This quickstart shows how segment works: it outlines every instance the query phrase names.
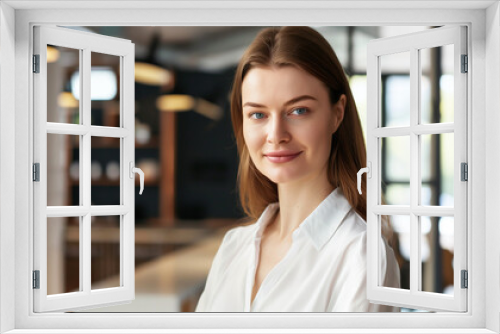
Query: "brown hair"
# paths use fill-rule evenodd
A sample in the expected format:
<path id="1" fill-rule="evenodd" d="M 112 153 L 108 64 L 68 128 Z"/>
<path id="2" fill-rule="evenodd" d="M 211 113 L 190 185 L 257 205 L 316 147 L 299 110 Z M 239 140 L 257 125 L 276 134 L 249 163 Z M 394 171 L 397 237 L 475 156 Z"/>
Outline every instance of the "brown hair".
<path id="1" fill-rule="evenodd" d="M 233 129 L 235 134 L 240 161 L 238 172 L 239 192 L 240 199 L 243 210 L 252 220 L 256 220 L 270 203 L 278 201 L 277 185 L 257 170 L 249 155 L 243 136 L 243 121 L 241 88 L 243 80 L 248 71 L 256 66 L 267 66 L 271 67 L 294 66 L 304 70 L 318 79 L 328 87 L 331 104 L 335 104 L 343 93 L 347 99 L 343 120 L 333 135 L 328 170 L 328 179 L 332 186 L 340 187 L 349 203 L 362 218 L 366 221 L 366 182 L 364 177 L 362 183 L 362 196 L 357 192 L 357 172 L 366 165 L 366 150 L 360 120 L 348 80 L 334 51 L 326 39 L 317 31 L 309 27 L 292 26 L 286 27 L 266 28 L 261 31 L 247 49 L 241 59 L 236 70 L 231 96 L 231 113 Z"/>

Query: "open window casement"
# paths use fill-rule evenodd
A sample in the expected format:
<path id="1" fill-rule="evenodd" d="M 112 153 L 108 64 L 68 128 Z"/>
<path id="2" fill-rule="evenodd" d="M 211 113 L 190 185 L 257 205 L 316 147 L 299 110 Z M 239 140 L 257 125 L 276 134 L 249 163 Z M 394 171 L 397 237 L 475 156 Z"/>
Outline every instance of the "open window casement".
<path id="1" fill-rule="evenodd" d="M 33 286 L 35 312 L 64 311 L 97 307 L 129 302 L 134 299 L 134 193 L 135 189 L 134 174 L 137 170 L 134 166 L 134 44 L 129 41 L 59 27 L 35 26 L 34 31 L 33 78 L 34 86 L 34 218 L 34 253 Z M 101 288 L 93 283 L 91 273 L 92 261 L 91 254 L 92 240 L 98 237 L 102 230 L 94 230 L 93 220 L 104 216 L 111 217 L 116 224 L 117 251 L 119 258 L 119 282 L 113 287 Z M 116 187 L 119 191 L 115 205 L 92 205 L 91 193 L 100 191 L 97 186 L 95 190 L 91 183 L 92 140 L 113 140 L 119 148 L 119 168 L 115 169 L 119 180 Z M 56 244 L 60 243 L 64 248 L 65 230 L 71 220 L 77 246 L 78 264 L 74 270 L 79 282 L 75 288 L 51 289 L 56 276 L 47 274 L 57 265 L 56 257 L 62 256 L 63 249 L 57 249 Z M 91 102 L 95 99 L 92 95 L 109 91 L 111 86 L 115 87 L 114 96 L 119 96 L 118 110 L 119 118 L 115 126 L 96 126 L 91 118 Z M 68 181 L 70 172 L 60 168 L 52 162 L 64 155 L 69 149 L 77 153 L 79 167 L 76 171 L 76 182 L 79 205 L 69 205 L 65 198 L 57 202 L 57 189 L 47 189 Z M 48 71 L 48 54 L 55 50 L 72 54 L 77 65 L 74 69 L 73 83 L 70 94 L 68 86 L 63 93 L 54 89 L 57 84 L 62 85 L 62 75 L 55 76 L 53 70 Z M 117 66 L 112 70 L 119 74 L 112 85 L 96 72 L 104 69 L 91 66 L 93 57 L 98 55 L 108 57 L 115 57 Z M 61 101 L 64 92 L 75 105 L 70 106 Z M 72 108 L 74 118 L 66 117 L 68 108 Z M 59 69 L 69 72 L 61 63 Z M 60 166 L 69 166 L 68 162 Z M 51 180 L 48 187 L 48 176 Z"/>
<path id="2" fill-rule="evenodd" d="M 368 264 L 367 296 L 372 302 L 416 309 L 443 311 L 467 311 L 466 210 L 467 171 L 466 120 L 467 98 L 467 68 L 466 27 L 453 26 L 437 28 L 422 32 L 371 41 L 368 45 L 368 65 L 367 69 L 368 95 L 367 160 L 368 165 L 367 184 Z M 383 223 L 393 224 L 392 229 L 397 235 L 406 230 L 409 242 L 409 279 L 409 285 L 396 288 L 384 285 L 385 267 L 383 234 Z M 440 272 L 440 262 L 431 258 L 437 255 L 436 235 L 430 239 L 428 231 L 443 232 L 445 228 L 452 231 L 453 258 L 449 269 L 451 284 L 446 292 L 441 289 L 435 290 L 424 284 L 430 271 Z M 437 175 L 449 177 L 450 194 L 446 196 L 441 193 L 433 204 L 424 199 L 431 186 L 423 185 L 432 175 L 427 158 L 431 140 L 438 140 L 436 145 L 447 157 L 444 162 L 441 154 L 436 154 L 443 170 L 447 166 L 448 170 Z M 439 74 L 433 78 L 432 64 L 424 66 L 423 55 L 435 48 L 443 49 L 445 46 L 454 60 L 437 66 L 448 66 L 450 73 L 445 78 Z M 440 95 L 444 89 L 448 95 L 447 116 L 443 118 L 443 101 L 434 106 L 441 118 L 433 119 L 428 117 L 428 104 L 433 103 L 433 98 L 428 98 L 431 102 L 424 102 L 424 95 L 432 89 Z M 406 76 L 389 90 L 385 69 L 396 66 L 402 58 L 407 64 Z M 384 182 L 390 176 L 397 185 L 390 194 Z M 434 260 L 432 268 L 423 264 Z M 388 154 L 393 154 L 392 160 L 387 158 Z"/>

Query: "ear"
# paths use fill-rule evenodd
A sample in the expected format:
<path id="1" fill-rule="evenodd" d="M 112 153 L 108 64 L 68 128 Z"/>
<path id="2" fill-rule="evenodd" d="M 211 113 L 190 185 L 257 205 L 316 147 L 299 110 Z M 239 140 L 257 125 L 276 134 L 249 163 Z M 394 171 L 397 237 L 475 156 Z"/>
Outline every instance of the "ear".
<path id="1" fill-rule="evenodd" d="M 339 99 L 336 103 L 332 105 L 332 129 L 331 131 L 333 135 L 337 130 L 343 120 L 344 116 L 345 107 L 346 107 L 347 98 L 345 94 L 342 94 Z"/>

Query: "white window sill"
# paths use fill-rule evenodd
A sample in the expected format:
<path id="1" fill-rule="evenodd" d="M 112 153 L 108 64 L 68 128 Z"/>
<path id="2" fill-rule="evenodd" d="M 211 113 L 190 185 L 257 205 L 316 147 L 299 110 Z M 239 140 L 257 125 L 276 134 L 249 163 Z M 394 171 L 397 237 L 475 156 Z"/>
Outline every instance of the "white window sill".
<path id="1" fill-rule="evenodd" d="M 396 334 L 446 334 L 450 333 L 459 334 L 477 334 L 496 333 L 486 329 L 477 328 L 475 329 L 469 329 L 238 329 L 151 329 L 147 330 L 139 329 L 72 329 L 18 329 L 5 332 L 5 334 L 64 334 L 68 333 L 83 334 L 164 334 L 192 334 L 211 333 L 209 334 L 250 333 L 266 334 L 271 333 L 286 333 L 301 334 L 305 333 L 318 334 L 338 334 L 342 333 L 349 334 L 364 334 L 373 333 Z"/>

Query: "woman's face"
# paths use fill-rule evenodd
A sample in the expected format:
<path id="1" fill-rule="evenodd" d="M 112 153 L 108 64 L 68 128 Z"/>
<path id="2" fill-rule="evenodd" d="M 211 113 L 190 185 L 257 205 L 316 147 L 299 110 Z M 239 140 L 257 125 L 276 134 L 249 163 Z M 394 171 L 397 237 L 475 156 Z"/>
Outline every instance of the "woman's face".
<path id="1" fill-rule="evenodd" d="M 342 95 L 339 101 L 333 105 L 330 104 L 328 90 L 326 86 L 315 77 L 303 70 L 293 66 L 279 67 L 253 67 L 246 75 L 242 84 L 243 127 L 243 136 L 251 158 L 258 170 L 272 181 L 279 184 L 298 181 L 307 181 L 317 177 L 326 177 L 326 169 L 331 147 L 332 134 L 336 131 L 342 119 L 345 106 L 346 96 Z"/>

